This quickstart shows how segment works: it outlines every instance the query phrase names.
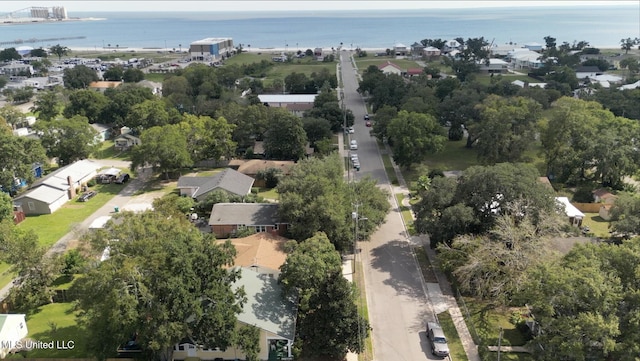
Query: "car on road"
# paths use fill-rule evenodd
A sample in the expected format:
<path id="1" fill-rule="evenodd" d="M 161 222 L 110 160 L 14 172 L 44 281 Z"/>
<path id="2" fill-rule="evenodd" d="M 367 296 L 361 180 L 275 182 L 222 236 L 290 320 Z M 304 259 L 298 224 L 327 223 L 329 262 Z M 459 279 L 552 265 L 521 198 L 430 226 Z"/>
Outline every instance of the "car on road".
<path id="1" fill-rule="evenodd" d="M 449 354 L 449 349 L 446 338 L 442 329 L 438 323 L 432 322 L 427 322 L 426 327 L 427 338 L 428 338 L 431 345 L 431 351 L 434 356 L 447 357 Z"/>
<path id="2" fill-rule="evenodd" d="M 371 127 L 372 123 L 371 125 L 371 121 L 366 121 L 365 125 L 368 127 Z"/>
<path id="3" fill-rule="evenodd" d="M 351 140 L 350 145 L 350 150 L 357 150 L 358 148 L 357 141 L 355 140 Z"/>
<path id="4" fill-rule="evenodd" d="M 127 173 L 125 173 L 118 176 L 115 181 L 116 184 L 121 184 L 125 183 L 130 179 L 130 175 Z"/>
<path id="5" fill-rule="evenodd" d="M 85 202 L 94 197 L 98 193 L 95 191 L 89 191 L 80 195 L 80 196 L 78 199 L 78 201 L 83 202 Z"/>
<path id="6" fill-rule="evenodd" d="M 364 116 L 364 120 L 366 121 L 370 120 L 369 114 L 365 114 Z"/>
<path id="7" fill-rule="evenodd" d="M 348 129 L 348 133 L 353 134 L 354 134 L 355 130 L 354 131 L 354 127 L 349 127 Z"/>

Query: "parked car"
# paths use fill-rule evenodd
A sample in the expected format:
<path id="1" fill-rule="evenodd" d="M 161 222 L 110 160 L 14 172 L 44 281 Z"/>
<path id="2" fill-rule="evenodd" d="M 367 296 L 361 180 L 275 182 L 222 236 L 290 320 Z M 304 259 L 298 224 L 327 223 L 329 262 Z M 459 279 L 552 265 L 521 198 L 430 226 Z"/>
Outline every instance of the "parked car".
<path id="1" fill-rule="evenodd" d="M 372 123 L 371 125 L 371 121 L 366 121 L 365 125 L 368 127 L 371 127 Z"/>
<path id="2" fill-rule="evenodd" d="M 365 113 L 364 118 L 365 121 L 370 120 L 369 114 L 366 114 Z"/>
<path id="3" fill-rule="evenodd" d="M 358 148 L 358 146 L 356 140 L 351 140 L 350 145 L 350 150 L 357 150 Z"/>
<path id="4" fill-rule="evenodd" d="M 349 127 L 348 129 L 348 133 L 352 134 L 356 131 L 354 131 L 354 127 Z"/>
<path id="5" fill-rule="evenodd" d="M 443 357 L 447 357 L 449 354 L 449 350 L 447 342 L 443 331 L 439 324 L 432 322 L 427 322 L 426 327 L 427 338 L 428 338 L 431 344 L 431 350 L 433 355 Z"/>
<path id="6" fill-rule="evenodd" d="M 115 181 L 116 184 L 121 184 L 125 183 L 129 180 L 130 176 L 128 173 L 124 173 L 124 174 L 119 175 Z"/>
<path id="7" fill-rule="evenodd" d="M 78 201 L 83 202 L 85 202 L 94 197 L 98 193 L 95 191 L 90 191 L 83 193 L 78 199 Z"/>

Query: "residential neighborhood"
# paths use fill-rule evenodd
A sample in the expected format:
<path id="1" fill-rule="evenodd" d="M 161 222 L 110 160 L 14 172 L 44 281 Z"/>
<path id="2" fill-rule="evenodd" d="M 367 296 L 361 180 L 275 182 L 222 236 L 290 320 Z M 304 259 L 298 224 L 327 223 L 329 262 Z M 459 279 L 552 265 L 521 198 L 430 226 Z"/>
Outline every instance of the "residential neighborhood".
<path id="1" fill-rule="evenodd" d="M 626 359 L 634 355 L 629 346 L 639 342 L 633 317 L 637 287 L 625 264 L 639 258 L 638 177 L 640 173 L 638 92 L 640 52 L 622 38 L 622 52 L 591 47 L 587 41 L 559 44 L 551 35 L 525 44 L 496 45 L 484 38 L 407 39 L 379 52 L 343 48 L 276 51 L 283 54 L 249 52 L 229 37 L 197 39 L 169 61 L 171 73 L 154 72 L 153 53 L 83 56 L 60 45 L 18 57 L 8 49 L 0 50 L 3 104 L 0 110 L 0 188 L 0 306 L 0 358 L 112 358 L 182 360 L 354 360 L 421 359 L 492 360 L 504 353 L 522 360 Z M 74 340 L 74 349 L 50 351 L 25 346 L 27 340 L 55 340 L 62 330 Z M 597 328 L 592 335 L 579 330 Z"/>

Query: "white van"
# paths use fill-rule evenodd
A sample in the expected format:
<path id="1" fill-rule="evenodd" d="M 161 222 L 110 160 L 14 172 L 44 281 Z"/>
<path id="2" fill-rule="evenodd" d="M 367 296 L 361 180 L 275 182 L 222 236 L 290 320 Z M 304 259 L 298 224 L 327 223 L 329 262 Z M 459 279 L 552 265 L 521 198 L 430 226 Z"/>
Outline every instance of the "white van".
<path id="1" fill-rule="evenodd" d="M 351 140 L 350 145 L 350 150 L 356 150 L 358 149 L 357 142 L 356 140 Z"/>

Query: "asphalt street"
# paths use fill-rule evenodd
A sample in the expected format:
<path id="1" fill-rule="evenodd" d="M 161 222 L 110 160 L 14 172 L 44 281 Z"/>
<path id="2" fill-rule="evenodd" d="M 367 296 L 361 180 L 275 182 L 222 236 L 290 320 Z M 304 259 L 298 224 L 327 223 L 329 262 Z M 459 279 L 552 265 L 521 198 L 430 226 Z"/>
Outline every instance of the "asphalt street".
<path id="1" fill-rule="evenodd" d="M 358 142 L 357 154 L 360 160 L 361 168 L 359 172 L 351 171 L 350 178 L 360 179 L 368 175 L 376 180 L 381 188 L 389 192 L 389 200 L 393 210 L 386 216 L 386 221 L 372 236 L 370 241 L 358 243 L 358 247 L 362 250 L 356 257 L 362 262 L 366 289 L 370 323 L 372 328 L 374 361 L 422 361 L 436 358 L 431 355 L 429 345 L 425 335 L 425 322 L 435 320 L 433 309 L 427 295 L 427 290 L 411 248 L 410 241 L 406 235 L 403 221 L 394 196 L 392 187 L 386 175 L 380 153 L 375 138 L 369 135 L 370 128 L 365 125 L 364 116 L 366 112 L 365 102 L 357 91 L 358 85 L 357 69 L 354 68 L 349 52 L 341 52 L 340 60 L 345 104 L 355 115 L 355 132 L 349 136 Z"/>

